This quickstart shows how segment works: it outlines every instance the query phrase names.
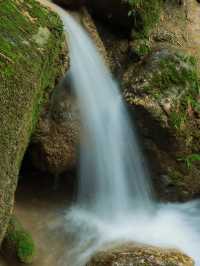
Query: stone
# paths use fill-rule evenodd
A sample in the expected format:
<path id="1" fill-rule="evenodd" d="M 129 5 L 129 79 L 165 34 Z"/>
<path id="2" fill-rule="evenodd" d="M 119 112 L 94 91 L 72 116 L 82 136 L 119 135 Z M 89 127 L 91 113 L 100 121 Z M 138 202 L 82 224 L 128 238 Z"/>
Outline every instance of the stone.
<path id="1" fill-rule="evenodd" d="M 38 2 L 33 0 L 27 1 L 8 0 L 6 1 L 0 1 L 0 15 L 1 19 L 0 30 L 0 89 L 1 93 L 0 98 L 0 119 L 1 123 L 0 132 L 0 148 L 1 152 L 0 161 L 0 206 L 0 244 L 5 233 L 12 212 L 14 201 L 14 195 L 17 183 L 18 175 L 23 157 L 37 122 L 46 90 L 50 91 L 55 86 L 55 82 L 61 74 L 62 63 L 61 54 L 64 38 L 62 22 L 56 14 L 41 6 Z"/>
<path id="2" fill-rule="evenodd" d="M 173 265 L 174 266 L 194 266 L 194 261 L 186 255 L 179 251 L 171 249 L 163 249 L 156 247 L 142 245 L 136 244 L 125 244 L 121 245 L 112 247 L 97 252 L 90 260 L 86 265 L 87 266 L 134 266 L 165 266 Z"/>

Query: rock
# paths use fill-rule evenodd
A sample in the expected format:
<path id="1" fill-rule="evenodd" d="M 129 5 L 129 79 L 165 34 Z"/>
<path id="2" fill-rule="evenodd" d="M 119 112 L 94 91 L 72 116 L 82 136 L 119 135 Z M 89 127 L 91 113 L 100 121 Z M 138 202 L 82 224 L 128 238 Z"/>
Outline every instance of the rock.
<path id="1" fill-rule="evenodd" d="M 86 3 L 87 0 L 53 0 L 55 3 L 67 8 L 76 9 L 80 8 L 82 6 Z"/>
<path id="2" fill-rule="evenodd" d="M 1 93 L 0 100 L 0 119 L 1 123 L 0 132 L 0 148 L 1 152 L 0 161 L 0 200 L 1 204 L 0 213 L 0 242 L 1 242 L 8 224 L 10 215 L 13 209 L 14 195 L 17 183 L 17 178 L 21 162 L 30 139 L 30 135 L 35 127 L 43 98 L 46 91 L 50 91 L 55 85 L 55 81 L 60 74 L 62 65 L 62 59 L 60 56 L 64 40 L 64 36 L 61 22 L 58 16 L 42 6 L 34 0 L 26 1 L 8 0 L 6 1 L 0 1 L 0 15 L 1 19 L 0 30 L 0 89 Z"/>
<path id="3" fill-rule="evenodd" d="M 196 145 L 198 141 L 195 136 L 199 134 L 198 128 L 199 126 L 199 120 L 194 118 L 194 112 L 198 112 L 195 107 L 197 102 L 198 94 L 198 89 L 200 85 L 196 66 L 194 62 L 194 58 L 184 53 L 170 49 L 162 49 L 152 52 L 137 68 L 133 65 L 128 68 L 124 75 L 124 88 L 127 88 L 124 92 L 125 97 L 130 105 L 134 105 L 138 111 L 142 109 L 149 113 L 152 121 L 156 121 L 159 126 L 157 130 L 161 132 L 160 127 L 169 133 L 166 141 L 163 135 L 157 136 L 153 136 L 147 121 L 141 124 L 150 133 L 145 133 L 159 145 L 159 141 L 162 142 L 162 150 L 159 152 L 159 148 L 153 148 L 151 144 L 148 149 L 160 153 L 159 155 L 152 157 L 155 159 L 161 156 L 163 163 L 161 162 L 163 174 L 168 176 L 173 180 L 171 185 L 176 188 L 172 190 L 176 193 L 178 199 L 183 198 L 187 195 L 191 196 L 200 191 L 200 181 L 198 177 L 200 173 L 197 159 L 197 165 L 193 164 L 193 172 L 188 166 L 185 170 L 181 157 L 189 157 L 185 154 L 198 154 L 199 150 Z M 161 155 L 163 151 L 167 152 L 170 158 L 166 160 L 167 156 L 163 157 Z M 190 181 L 190 175 L 193 175 L 193 182 Z M 192 108 L 189 101 L 193 102 Z M 146 118 L 143 114 L 143 120 Z M 168 163 L 170 164 L 167 168 Z M 169 161 L 174 160 L 174 162 Z"/>
<path id="4" fill-rule="evenodd" d="M 185 1 L 186 5 L 179 5 L 174 1 L 165 1 L 161 13 L 161 17 L 156 26 L 151 28 L 149 37 L 139 34 L 134 29 L 130 38 L 118 34 L 102 24 L 97 23 L 101 38 L 108 52 L 109 59 L 114 67 L 112 69 L 118 80 L 122 80 L 121 85 L 124 96 L 128 104 L 131 116 L 138 126 L 144 149 L 145 154 L 150 161 L 149 167 L 152 172 L 153 179 L 158 196 L 163 200 L 172 201 L 193 199 L 198 196 L 200 192 L 200 148 L 199 140 L 200 128 L 199 97 L 197 92 L 199 87 L 200 41 L 197 33 L 200 29 L 200 20 L 197 14 L 200 10 L 199 5 L 194 1 Z M 157 81 L 154 80 L 154 73 L 163 76 L 163 80 Z M 162 176 L 167 176 L 170 181 L 168 186 Z M 153 86 L 149 89 L 149 79 L 155 81 Z M 167 57 L 170 62 L 170 65 L 165 61 Z"/>
<path id="5" fill-rule="evenodd" d="M 14 258 L 18 260 L 19 262 L 29 264 L 33 262 L 35 258 L 36 254 L 36 249 L 35 244 L 30 234 L 23 227 L 17 219 L 16 217 L 12 216 L 10 220 L 8 228 L 4 239 L 2 245 L 2 249 L 4 256 L 8 257 L 8 259 Z"/>
<path id="6" fill-rule="evenodd" d="M 72 170 L 76 166 L 78 153 L 79 137 L 80 126 L 79 113 L 78 105 L 74 96 L 67 86 L 67 82 L 63 81 L 57 87 L 54 91 L 53 95 L 51 99 L 43 111 L 41 115 L 32 139 L 31 143 L 29 147 L 28 153 L 34 166 L 40 171 L 50 173 L 57 176 L 66 171 Z"/>
<path id="7" fill-rule="evenodd" d="M 91 9 L 94 15 L 95 15 L 100 19 L 104 21 L 108 22 L 112 25 L 114 25 L 116 29 L 122 28 L 129 31 L 133 28 L 140 32 L 147 33 L 147 32 L 154 22 L 156 22 L 159 16 L 159 13 L 161 1 L 159 0 L 140 1 L 140 4 L 138 1 L 118 0 L 88 0 L 88 5 Z"/>
<path id="8" fill-rule="evenodd" d="M 105 249 L 96 253 L 85 266 L 112 266 L 116 265 L 121 266 L 142 266 L 146 265 L 151 266 L 167 266 L 171 265 L 176 266 L 194 266 L 193 260 L 184 254 L 176 250 L 164 249 L 159 248 L 155 247 L 138 245 L 134 244 L 126 244 L 128 245 L 123 245 L 111 248 Z"/>

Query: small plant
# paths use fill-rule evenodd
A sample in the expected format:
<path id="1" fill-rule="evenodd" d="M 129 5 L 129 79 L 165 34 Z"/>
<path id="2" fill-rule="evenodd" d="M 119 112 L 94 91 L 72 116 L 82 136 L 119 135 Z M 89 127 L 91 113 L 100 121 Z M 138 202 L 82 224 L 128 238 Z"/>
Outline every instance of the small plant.
<path id="1" fill-rule="evenodd" d="M 186 165 L 188 169 L 192 169 L 191 168 L 193 164 L 194 163 L 198 161 L 200 161 L 200 154 L 193 154 L 189 155 L 185 157 L 180 158 L 177 160 L 185 162 Z"/>

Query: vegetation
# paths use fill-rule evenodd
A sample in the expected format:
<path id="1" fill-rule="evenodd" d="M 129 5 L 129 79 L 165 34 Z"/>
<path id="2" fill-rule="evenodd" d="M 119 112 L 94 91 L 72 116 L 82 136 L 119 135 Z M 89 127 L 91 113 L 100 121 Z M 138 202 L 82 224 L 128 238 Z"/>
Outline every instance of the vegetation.
<path id="1" fill-rule="evenodd" d="M 200 162 L 200 154 L 191 154 L 189 155 L 188 155 L 184 157 L 178 159 L 179 161 L 183 161 L 186 165 L 189 170 L 193 165 L 195 162 Z"/>
<path id="2" fill-rule="evenodd" d="M 32 263 L 34 258 L 36 254 L 36 248 L 33 240 L 31 236 L 22 226 L 17 219 L 13 216 L 14 217 L 11 217 L 7 232 L 3 243 L 3 249 L 4 249 L 6 253 L 13 254 L 17 257 L 20 262 L 27 263 Z"/>
<path id="3" fill-rule="evenodd" d="M 198 98 L 200 94 L 200 82 L 197 69 L 196 63 L 194 57 L 189 56 L 178 53 L 174 55 L 163 59 L 159 62 L 159 68 L 151 77 L 148 84 L 145 89 L 149 93 L 153 95 L 156 99 L 161 101 L 164 97 L 168 97 L 172 103 L 171 109 L 169 115 L 169 121 L 172 127 L 173 127 L 177 130 L 182 130 L 192 114 L 194 112 L 199 112 L 200 105 Z"/>
<path id="4" fill-rule="evenodd" d="M 143 36 L 147 37 L 154 24 L 158 21 L 160 13 L 162 2 L 162 0 L 147 0 L 149 1 L 143 0 L 121 0 L 124 2 L 129 4 L 130 6 L 130 10 L 128 14 L 129 16 L 133 17 L 134 23 L 134 28 L 139 32 L 141 36 Z"/>

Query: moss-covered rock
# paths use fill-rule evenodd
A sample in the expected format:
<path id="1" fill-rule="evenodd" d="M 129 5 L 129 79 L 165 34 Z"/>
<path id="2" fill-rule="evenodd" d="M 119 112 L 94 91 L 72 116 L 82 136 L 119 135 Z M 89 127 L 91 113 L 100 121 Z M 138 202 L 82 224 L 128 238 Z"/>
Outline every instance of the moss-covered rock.
<path id="1" fill-rule="evenodd" d="M 123 245 L 115 247 L 108 248 L 103 250 L 96 253 L 86 265 L 87 266 L 112 266 L 116 265 L 121 266 L 156 266 L 194 266 L 194 263 L 192 259 L 180 252 L 175 250 L 160 249 L 155 247 L 130 244 L 126 244 L 128 245 Z"/>
<path id="2" fill-rule="evenodd" d="M 27 264 L 32 263 L 36 255 L 36 249 L 35 244 L 31 236 L 28 231 L 25 230 L 20 223 L 16 218 L 16 217 L 12 216 L 10 220 L 4 240 L 2 244 L 2 248 L 4 255 L 9 257 L 11 256 L 15 257 L 19 261 Z"/>
<path id="3" fill-rule="evenodd" d="M 160 157 L 164 149 L 167 152 L 170 158 L 163 157 L 163 163 L 161 162 L 164 177 L 167 175 L 170 180 L 169 186 L 173 189 L 177 199 L 182 199 L 199 193 L 200 189 L 200 181 L 198 177 L 200 173 L 199 164 L 200 157 L 199 144 L 199 130 L 200 106 L 199 102 L 200 82 L 195 59 L 187 54 L 179 52 L 175 50 L 162 49 L 153 53 L 149 56 L 137 67 L 131 65 L 124 75 L 124 86 L 126 89 L 124 93 L 129 104 L 139 110 L 143 109 L 151 116 L 151 120 L 158 124 L 157 130 L 161 132 L 161 128 L 168 133 L 168 142 L 165 146 L 165 141 L 160 138 L 166 138 L 162 134 L 150 137 L 158 144 L 159 142 L 158 138 L 164 143 L 160 152 Z M 156 153 L 159 151 L 150 145 L 150 149 Z M 170 137 L 174 140 L 174 144 L 170 145 Z M 149 123 L 142 125 L 147 128 Z M 146 130 L 150 132 L 151 127 Z M 160 182 L 164 183 L 161 177 Z M 143 114 L 143 120 L 146 118 Z M 158 159 L 158 156 L 153 157 Z"/>
<path id="4" fill-rule="evenodd" d="M 54 87 L 56 77 L 59 75 L 60 69 L 59 65 L 62 65 L 60 54 L 64 40 L 62 23 L 56 14 L 43 7 L 37 2 L 33 0 L 20 1 L 16 0 L 8 0 L 6 1 L 0 1 L 0 15 L 1 19 L 0 28 L 0 89 L 1 93 L 0 100 L 0 119 L 1 123 L 0 132 L 0 148 L 1 152 L 0 161 L 0 196 L 1 200 L 0 217 L 0 243 L 5 232 L 13 206 L 14 197 L 17 181 L 17 177 L 21 162 L 31 134 L 35 126 L 43 99 L 45 92 Z"/>

